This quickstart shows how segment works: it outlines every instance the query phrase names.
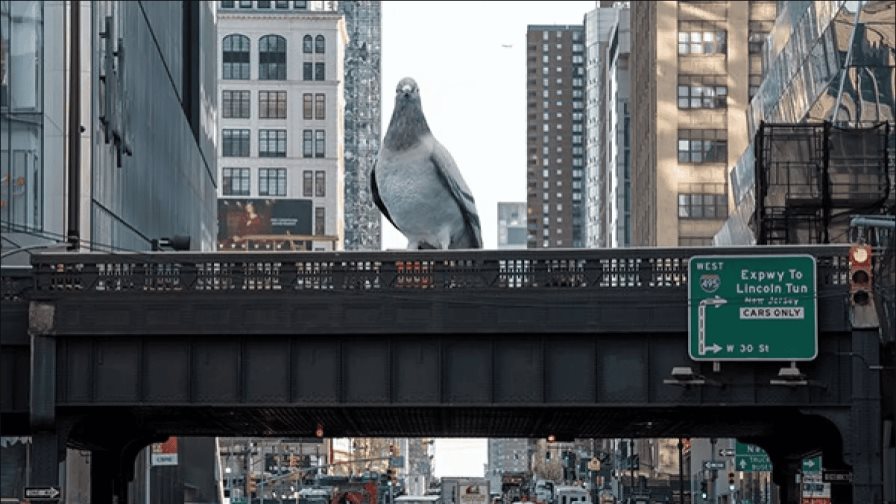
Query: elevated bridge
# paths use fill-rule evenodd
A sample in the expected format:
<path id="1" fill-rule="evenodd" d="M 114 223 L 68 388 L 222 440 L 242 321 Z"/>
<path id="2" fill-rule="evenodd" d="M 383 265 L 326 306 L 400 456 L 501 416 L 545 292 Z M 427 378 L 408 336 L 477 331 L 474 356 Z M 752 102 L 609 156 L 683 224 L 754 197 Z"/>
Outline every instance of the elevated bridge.
<path id="1" fill-rule="evenodd" d="M 794 476 L 804 455 L 822 452 L 826 468 L 852 470 L 853 485 L 836 485 L 835 502 L 881 502 L 881 437 L 880 334 L 874 325 L 858 328 L 850 323 L 847 246 L 741 248 L 308 253 L 196 253 L 35 254 L 30 271 L 4 270 L 2 332 L 2 434 L 33 436 L 32 484 L 57 484 L 57 465 L 67 445 L 91 451 L 96 503 L 124 496 L 136 453 L 147 444 L 174 435 L 311 437 L 320 425 L 327 437 L 355 436 L 634 437 L 735 437 L 764 447 L 774 462 L 774 479 L 783 489 L 782 502 L 797 502 Z M 688 354 L 688 259 L 695 255 L 764 255 L 810 254 L 817 263 L 818 353 L 816 359 L 798 363 L 798 379 L 781 371 L 789 362 L 694 362 Z M 691 367 L 685 380 L 671 374 L 675 368 Z"/>

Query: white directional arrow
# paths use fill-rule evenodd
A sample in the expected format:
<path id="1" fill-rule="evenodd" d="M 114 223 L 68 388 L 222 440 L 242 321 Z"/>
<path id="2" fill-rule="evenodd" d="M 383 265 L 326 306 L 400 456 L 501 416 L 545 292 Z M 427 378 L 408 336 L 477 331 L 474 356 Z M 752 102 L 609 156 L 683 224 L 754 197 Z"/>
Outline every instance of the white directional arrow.
<path id="1" fill-rule="evenodd" d="M 743 470 L 746 466 L 747 464 L 745 459 L 741 459 L 740 464 L 741 470 Z"/>
<path id="2" fill-rule="evenodd" d="M 714 297 L 701 300 L 698 306 L 698 355 L 704 355 L 707 353 L 705 328 L 706 324 L 705 314 L 706 306 L 713 306 L 717 308 L 727 303 L 727 300 L 718 296 L 714 296 Z M 719 347 L 713 352 L 715 353 L 721 350 L 723 348 Z M 716 347 L 715 343 L 712 347 Z"/>
<path id="3" fill-rule="evenodd" d="M 25 497 L 31 499 L 55 499 L 61 495 L 61 491 L 55 487 L 50 486 L 48 487 L 33 487 L 25 488 Z"/>
<path id="4" fill-rule="evenodd" d="M 722 347 L 717 344 L 714 343 L 713 345 L 705 347 L 705 351 L 707 352 L 711 352 L 716 353 L 722 350 Z"/>
<path id="5" fill-rule="evenodd" d="M 809 467 L 810 468 L 814 467 L 815 464 L 813 459 L 810 459 L 805 462 L 805 465 Z"/>

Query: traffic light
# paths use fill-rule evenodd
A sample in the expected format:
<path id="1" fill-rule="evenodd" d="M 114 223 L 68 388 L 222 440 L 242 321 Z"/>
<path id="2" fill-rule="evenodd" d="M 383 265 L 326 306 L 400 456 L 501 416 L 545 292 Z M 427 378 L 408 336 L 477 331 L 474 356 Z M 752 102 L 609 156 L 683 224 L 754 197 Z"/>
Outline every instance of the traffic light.
<path id="1" fill-rule="evenodd" d="M 729 490 L 733 492 L 735 489 L 735 473 L 733 472 L 729 472 L 728 475 L 728 480 Z"/>
<path id="2" fill-rule="evenodd" d="M 257 490 L 256 480 L 255 478 L 250 476 L 247 483 L 247 491 L 251 497 Z"/>
<path id="3" fill-rule="evenodd" d="M 291 453 L 289 456 L 289 467 L 293 468 L 297 466 L 298 464 L 298 458 L 296 454 Z"/>
<path id="4" fill-rule="evenodd" d="M 850 248 L 849 255 L 849 277 L 850 299 L 851 304 L 862 306 L 866 305 L 870 302 L 872 289 L 872 250 L 870 246 L 866 245 L 855 245 Z"/>
<path id="5" fill-rule="evenodd" d="M 399 447 L 394 444 L 390 444 L 389 447 L 389 452 L 391 456 L 399 456 Z"/>
<path id="6" fill-rule="evenodd" d="M 703 480 L 705 481 L 701 481 L 700 487 L 701 497 L 703 501 L 707 501 L 708 499 L 708 492 L 707 481 Z"/>

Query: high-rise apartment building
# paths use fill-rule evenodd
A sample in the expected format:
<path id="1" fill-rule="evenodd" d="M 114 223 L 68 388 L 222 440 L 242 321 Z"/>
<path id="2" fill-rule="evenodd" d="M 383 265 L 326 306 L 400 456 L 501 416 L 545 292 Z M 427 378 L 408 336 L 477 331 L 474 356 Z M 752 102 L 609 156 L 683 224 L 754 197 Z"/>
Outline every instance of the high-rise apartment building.
<path id="1" fill-rule="evenodd" d="M 565 247 L 582 247 L 585 243 L 585 39 L 584 25 L 529 25 L 527 29 L 527 170 L 528 248 Z"/>
<path id="2" fill-rule="evenodd" d="M 526 214 L 526 203 L 522 202 L 499 202 L 497 215 L 498 217 L 498 249 L 523 249 L 527 248 Z"/>
<path id="3" fill-rule="evenodd" d="M 343 19 L 332 2 L 224 0 L 218 4 L 218 53 L 220 60 L 218 87 L 220 106 L 218 157 L 220 177 L 218 209 L 218 249 L 223 250 L 335 250 L 343 247 L 344 160 L 343 155 L 343 59 L 347 36 Z"/>
<path id="4" fill-rule="evenodd" d="M 630 106 L 632 125 L 631 144 L 638 147 L 632 150 L 632 246 L 708 246 L 728 215 L 728 195 L 727 172 L 750 142 L 744 117 L 751 94 L 757 92 L 762 73 L 761 43 L 772 28 L 776 12 L 776 1 L 727 2 L 689 2 L 659 1 L 631 3 L 631 36 L 633 40 L 631 58 L 632 97 Z"/>
<path id="5" fill-rule="evenodd" d="M 344 122 L 345 206 L 345 250 L 379 250 L 381 246 L 381 216 L 372 199 L 369 175 L 379 150 L 381 122 L 381 94 L 380 90 L 381 48 L 381 6 L 379 1 L 364 0 L 338 2 L 338 10 L 344 17 L 349 42 L 345 49 L 344 76 L 345 116 Z"/>

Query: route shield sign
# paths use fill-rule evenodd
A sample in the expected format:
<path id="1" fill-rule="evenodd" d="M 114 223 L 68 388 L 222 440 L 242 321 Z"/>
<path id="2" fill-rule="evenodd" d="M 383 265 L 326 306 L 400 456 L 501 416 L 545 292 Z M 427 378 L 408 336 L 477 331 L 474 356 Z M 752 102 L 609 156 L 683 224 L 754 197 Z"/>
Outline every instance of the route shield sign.
<path id="1" fill-rule="evenodd" d="M 772 470 L 772 463 L 767 453 L 760 447 L 753 445 L 737 442 L 735 450 L 735 467 L 737 471 L 752 472 L 767 472 Z"/>
<path id="2" fill-rule="evenodd" d="M 689 262 L 689 354 L 694 361 L 784 361 L 813 360 L 817 354 L 816 262 L 814 257 L 807 255 L 780 255 L 776 256 L 693 256 Z"/>

